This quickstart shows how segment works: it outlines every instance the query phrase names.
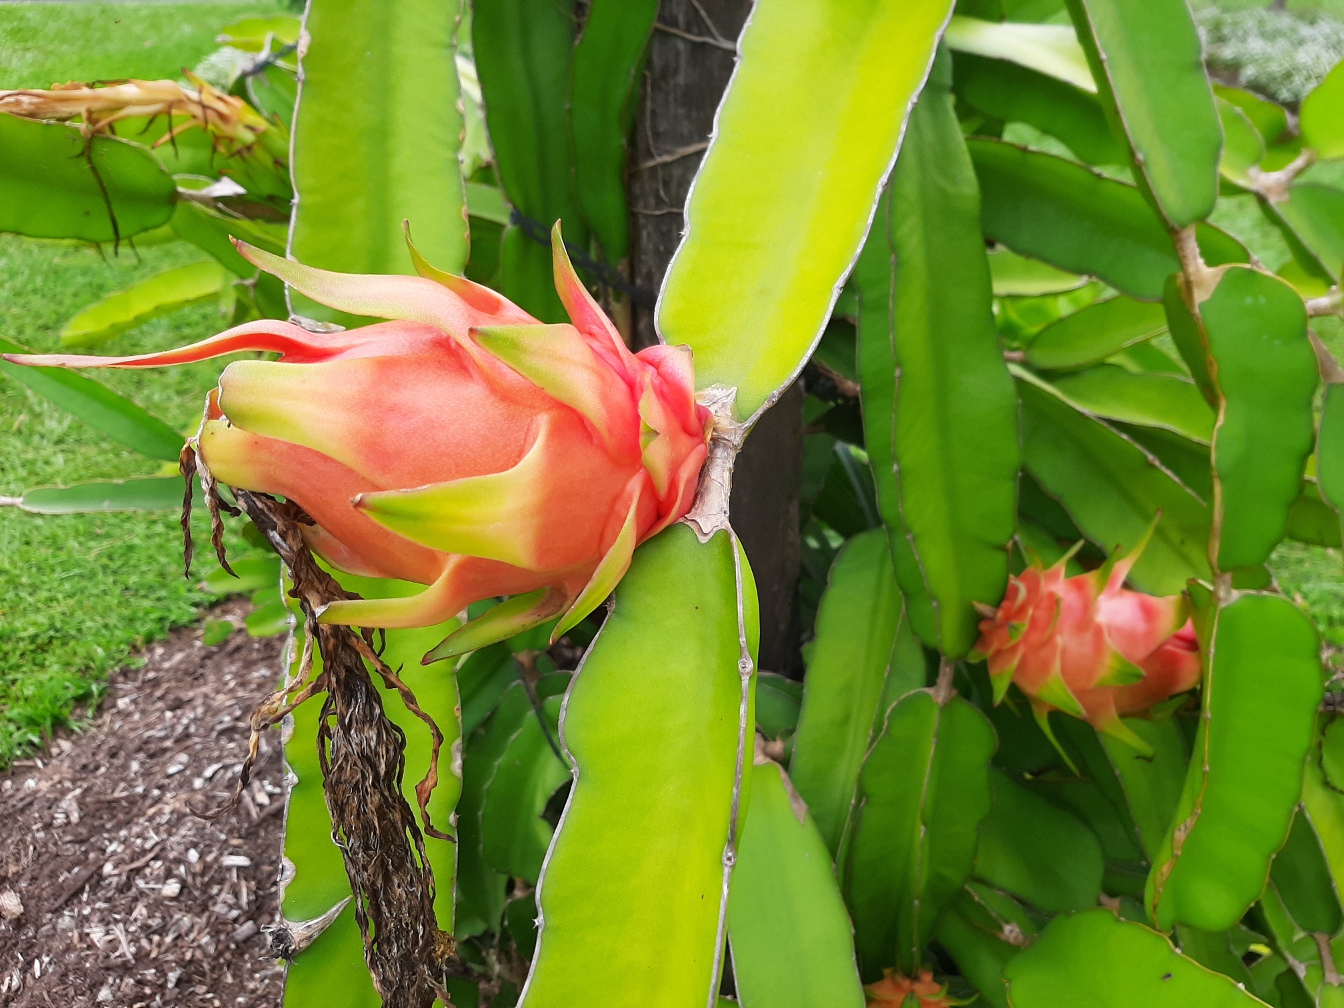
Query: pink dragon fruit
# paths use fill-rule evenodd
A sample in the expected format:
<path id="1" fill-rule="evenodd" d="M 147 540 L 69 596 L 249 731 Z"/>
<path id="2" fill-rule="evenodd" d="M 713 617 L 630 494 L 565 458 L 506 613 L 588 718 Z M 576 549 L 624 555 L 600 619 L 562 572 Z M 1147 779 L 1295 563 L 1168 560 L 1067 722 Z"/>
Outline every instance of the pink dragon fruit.
<path id="1" fill-rule="evenodd" d="M 997 703 L 1012 681 L 1029 697 L 1039 722 L 1049 735 L 1048 711 L 1059 710 L 1090 722 L 1095 728 L 1147 754 L 1151 749 L 1120 720 L 1124 716 L 1139 713 L 1172 696 L 1195 687 L 1202 669 L 1196 636 L 1183 596 L 1156 597 L 1121 587 L 1142 549 L 1142 545 L 1127 557 L 1117 557 L 1100 569 L 1067 578 L 1065 557 L 1048 569 L 1037 563 L 1010 580 L 1003 603 L 982 622 L 974 654 L 987 660 Z"/>
<path id="2" fill-rule="evenodd" d="M 560 616 L 557 637 L 597 606 L 626 571 L 636 545 L 684 516 L 692 505 L 712 417 L 695 399 L 691 352 L 688 347 L 655 346 L 633 354 L 574 272 L 557 234 L 552 245 L 556 284 L 573 324 L 544 325 L 492 290 L 434 269 L 412 252 L 421 276 L 359 276 L 313 269 L 240 244 L 242 254 L 312 299 L 345 312 L 391 320 L 345 331 L 318 334 L 279 320 L 247 323 L 190 347 L 131 357 L 9 356 L 14 363 L 71 367 L 151 367 L 185 363 L 246 350 L 278 352 L 282 360 L 238 360 L 225 367 L 196 440 L 202 462 L 224 484 L 292 499 L 318 523 L 307 531 L 310 547 L 334 566 L 349 572 L 418 582 L 429 587 L 407 598 L 336 601 L 320 614 L 324 622 L 386 628 L 434 625 L 491 596 L 518 596 L 493 609 L 461 640 L 475 647 Z M 436 655 L 456 653 L 451 640 Z"/>

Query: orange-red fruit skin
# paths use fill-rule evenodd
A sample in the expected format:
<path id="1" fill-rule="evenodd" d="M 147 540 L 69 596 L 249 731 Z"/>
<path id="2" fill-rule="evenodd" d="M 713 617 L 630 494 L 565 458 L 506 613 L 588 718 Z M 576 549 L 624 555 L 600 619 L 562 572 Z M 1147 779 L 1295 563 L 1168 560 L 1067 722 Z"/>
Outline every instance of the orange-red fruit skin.
<path id="1" fill-rule="evenodd" d="M 964 1002 L 949 995 L 945 986 L 937 982 L 930 971 L 922 969 L 916 977 L 909 977 L 892 969 L 886 969 L 882 980 L 865 987 L 869 1008 L 910 1008 L 906 1001 L 912 994 L 917 1000 L 919 1008 L 950 1008 Z"/>
<path id="2" fill-rule="evenodd" d="M 1113 729 L 1120 717 L 1142 712 L 1159 702 L 1196 686 L 1201 669 L 1197 639 L 1182 596 L 1156 597 L 1121 587 L 1136 555 L 1102 569 L 1067 578 L 1063 561 L 1047 569 L 1035 563 L 1010 581 L 1004 600 L 994 615 L 982 621 L 975 652 L 987 660 L 991 678 L 1004 685 L 1009 677 L 1033 702 L 1049 709 L 1061 709 L 1060 699 L 1073 698 L 1085 719 L 1103 731 Z"/>

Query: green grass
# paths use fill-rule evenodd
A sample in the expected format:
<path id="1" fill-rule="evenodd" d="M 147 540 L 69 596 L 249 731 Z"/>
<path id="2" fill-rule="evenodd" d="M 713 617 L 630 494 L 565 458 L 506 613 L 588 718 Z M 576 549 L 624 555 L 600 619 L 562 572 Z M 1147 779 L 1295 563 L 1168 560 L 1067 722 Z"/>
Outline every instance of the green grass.
<path id="1" fill-rule="evenodd" d="M 154 512 L 40 517 L 6 507 L 0 510 L 0 649 L 5 658 L 0 675 L 0 765 L 65 720 L 77 700 L 93 697 L 95 684 L 136 646 L 192 619 L 203 598 L 180 574 L 180 539 L 174 515 Z M 57 348 L 57 329 L 78 307 L 156 270 L 200 257 L 196 249 L 176 244 L 106 260 L 93 250 L 44 244 L 0 235 L 0 334 L 38 351 Z M 0 377 L 0 493 L 14 495 L 29 487 L 155 473 L 159 464 L 120 447 L 16 383 Z M 203 396 L 218 371 L 214 364 L 149 372 L 107 372 L 99 378 L 185 432 L 195 424 Z M 221 327 L 210 307 L 200 307 L 150 324 L 108 346 L 129 352 L 194 341 Z"/>
<path id="2" fill-rule="evenodd" d="M 182 576 L 176 515 L 133 513 L 44 517 L 0 507 L 0 768 L 96 700 L 102 679 L 140 645 L 194 619 L 207 598 Z M 0 4 L 0 87 L 41 86 L 56 81 L 121 77 L 173 77 L 211 51 L 218 28 L 241 16 L 283 9 L 278 2 Z M 90 302 L 160 270 L 203 257 L 200 251 L 183 243 L 112 253 L 0 234 L 0 335 L 38 351 L 56 349 L 58 330 L 70 315 Z M 153 474 L 159 463 L 126 451 L 13 381 L 0 376 L 0 495 L 14 495 L 31 486 Z M 105 372 L 99 378 L 185 432 L 197 425 L 203 395 L 218 373 L 218 362 L 151 372 Z M 200 306 L 152 323 L 105 346 L 106 352 L 133 352 L 191 342 L 218 330 L 225 323 L 211 306 Z"/>
<path id="3" fill-rule="evenodd" d="M 1330 655 L 1330 664 L 1339 668 L 1341 654 L 1344 650 L 1344 562 L 1339 549 L 1328 549 L 1287 541 L 1276 549 L 1271 562 L 1280 589 L 1301 606 L 1305 606 L 1314 617 Z"/>
<path id="4" fill-rule="evenodd" d="M 256 14 L 272 14 L 290 8 L 280 0 L 204 0 L 200 2 L 0 2 L 0 65 L 4 76 L 0 88 L 48 88 L 52 83 L 74 80 L 91 81 L 132 77 L 144 79 L 177 78 L 184 67 L 190 69 L 216 48 L 215 37 L 221 28 L 239 18 Z"/>

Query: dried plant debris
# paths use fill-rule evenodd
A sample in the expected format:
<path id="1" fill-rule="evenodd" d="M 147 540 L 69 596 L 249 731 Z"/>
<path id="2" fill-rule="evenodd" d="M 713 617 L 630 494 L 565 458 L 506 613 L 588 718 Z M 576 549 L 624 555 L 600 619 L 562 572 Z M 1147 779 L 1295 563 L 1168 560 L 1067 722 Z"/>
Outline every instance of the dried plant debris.
<path id="1" fill-rule="evenodd" d="M 364 939 L 366 959 L 377 991 L 390 1008 L 429 1008 L 437 997 L 448 1000 L 442 982 L 453 966 L 454 941 L 438 929 L 434 908 L 435 884 L 416 813 L 402 796 L 405 735 L 386 715 L 367 666 L 372 666 L 410 709 L 428 724 L 435 740 L 430 772 L 416 789 L 422 817 L 436 779 L 441 732 L 419 707 L 413 694 L 379 658 L 373 640 L 348 627 L 317 623 L 316 615 L 331 602 L 350 597 L 316 562 L 304 541 L 301 528 L 307 519 L 294 505 L 243 490 L 234 490 L 236 499 L 285 563 L 295 584 L 291 592 L 305 612 L 306 638 L 317 641 L 323 664 L 317 683 L 324 693 L 318 743 L 325 795 L 353 893 L 355 916 Z M 308 654 L 293 681 L 257 709 L 276 721 L 282 716 L 290 695 L 301 690 L 308 677 Z"/>
<path id="2" fill-rule="evenodd" d="M 250 782 L 233 810 L 211 821 L 193 813 L 228 802 L 249 743 L 248 714 L 279 677 L 281 641 L 235 635 L 217 648 L 204 648 L 197 630 L 181 630 L 146 653 L 144 666 L 113 675 L 102 712 L 85 734 L 57 737 L 45 757 L 17 762 L 0 780 L 0 1004 L 17 1008 L 63 1004 L 147 1008 L 160 1005 L 279 1008 L 284 967 L 274 959 L 263 929 L 279 921 L 276 891 L 283 822 L 283 769 L 279 731 L 265 732 Z M 214 613 L 221 618 L 240 618 L 241 606 L 235 603 Z"/>

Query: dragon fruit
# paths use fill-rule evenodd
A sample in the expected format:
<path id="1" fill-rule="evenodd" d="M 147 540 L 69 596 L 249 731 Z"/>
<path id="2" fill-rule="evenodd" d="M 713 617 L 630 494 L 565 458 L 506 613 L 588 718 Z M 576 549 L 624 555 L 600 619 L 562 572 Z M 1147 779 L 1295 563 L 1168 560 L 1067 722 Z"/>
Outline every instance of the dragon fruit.
<path id="1" fill-rule="evenodd" d="M 413 251 L 420 277 L 346 275 L 306 267 L 239 243 L 247 259 L 320 303 L 348 313 L 389 320 L 345 331 L 316 333 L 283 321 L 254 321 L 181 349 L 129 357 L 9 355 L 14 363 L 71 367 L 153 367 L 197 361 L 245 350 L 277 352 L 281 360 L 236 360 L 224 369 L 195 441 L 202 464 L 223 484 L 293 499 L 317 524 L 304 530 L 310 546 L 327 562 L 347 572 L 419 582 L 428 588 L 405 598 L 335 601 L 320 613 L 323 622 L 381 628 L 427 627 L 448 619 L 478 600 L 513 595 L 437 648 L 434 657 L 448 657 L 556 618 L 557 638 L 597 606 L 625 572 L 635 546 L 682 517 L 690 509 L 706 452 L 711 414 L 695 400 L 691 350 L 659 345 L 633 354 L 574 272 L 557 233 L 553 241 L 554 279 L 573 324 L 544 325 L 492 290 L 432 268 Z"/>
<path id="2" fill-rule="evenodd" d="M 953 997 L 947 992 L 946 985 L 939 984 L 928 969 L 920 971 L 917 977 L 909 977 L 892 969 L 886 969 L 882 980 L 865 986 L 865 990 L 870 1008 L 946 1008 L 966 1004 L 966 1000 Z"/>
<path id="3" fill-rule="evenodd" d="M 1148 755 L 1151 748 L 1120 720 L 1124 716 L 1139 713 L 1172 696 L 1192 688 L 1199 682 L 1201 667 L 1197 638 L 1183 596 L 1157 597 L 1124 588 L 1122 584 L 1142 551 L 1143 543 L 1127 557 L 1116 557 L 1099 569 L 1071 577 L 1066 576 L 1067 556 L 1048 569 L 1034 562 L 1020 576 L 1011 578 L 1003 603 L 982 621 L 973 656 L 987 659 L 996 704 L 1014 681 L 1031 702 L 1038 721 L 1052 740 L 1047 713 L 1056 709 L 1089 722 L 1097 729 Z"/>

